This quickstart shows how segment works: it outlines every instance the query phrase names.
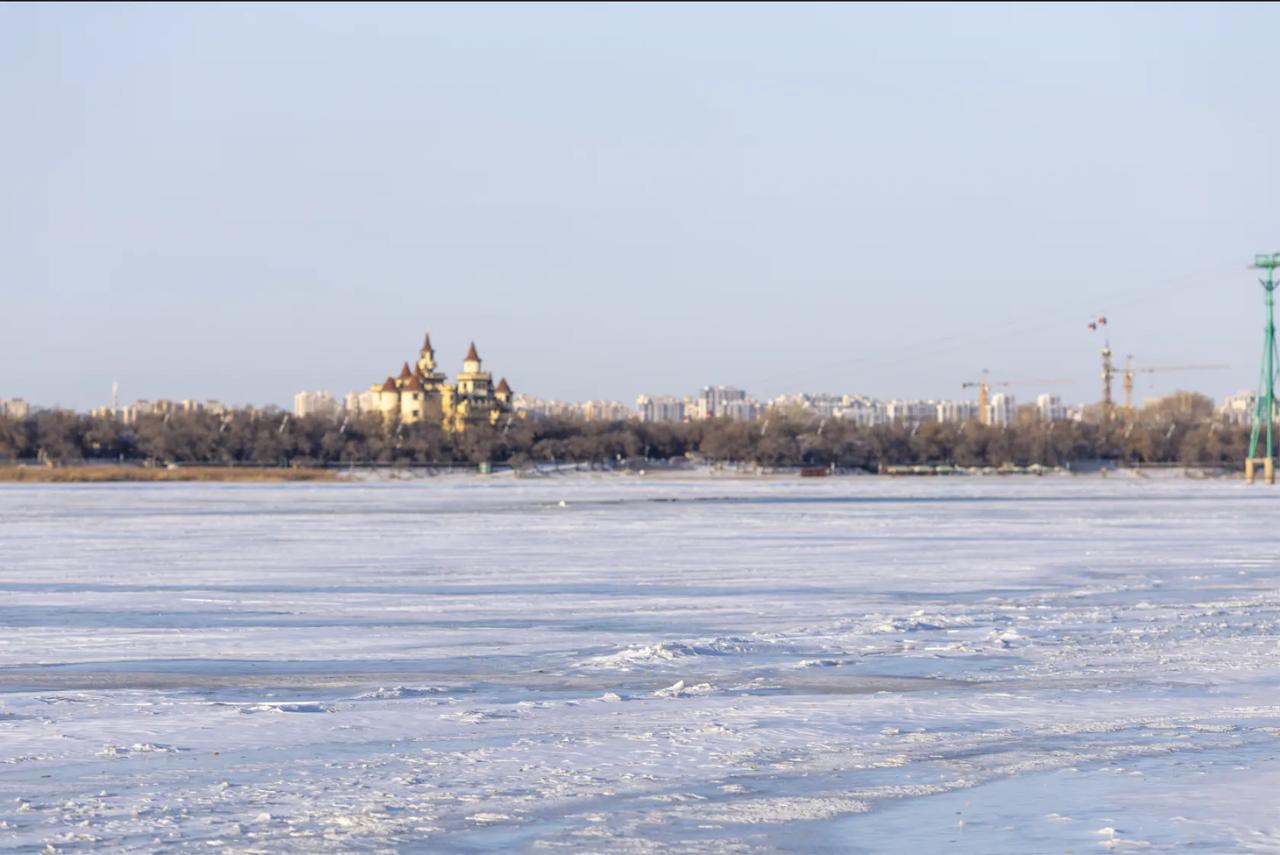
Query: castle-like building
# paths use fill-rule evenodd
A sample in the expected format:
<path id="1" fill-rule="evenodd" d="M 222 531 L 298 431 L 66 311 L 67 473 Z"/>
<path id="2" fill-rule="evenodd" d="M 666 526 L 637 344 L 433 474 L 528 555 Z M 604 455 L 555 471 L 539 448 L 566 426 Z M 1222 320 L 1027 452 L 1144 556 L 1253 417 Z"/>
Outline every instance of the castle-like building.
<path id="1" fill-rule="evenodd" d="M 428 333 L 414 367 L 405 362 L 398 377 L 389 377 L 382 383 L 371 386 L 376 406 L 385 418 L 409 424 L 430 419 L 439 420 L 447 431 L 462 431 L 471 425 L 497 422 L 501 415 L 511 412 L 512 390 L 504 378 L 494 387 L 491 374 L 481 370 L 482 362 L 472 341 L 455 384 L 449 384 L 445 374 L 437 369 L 434 350 Z"/>

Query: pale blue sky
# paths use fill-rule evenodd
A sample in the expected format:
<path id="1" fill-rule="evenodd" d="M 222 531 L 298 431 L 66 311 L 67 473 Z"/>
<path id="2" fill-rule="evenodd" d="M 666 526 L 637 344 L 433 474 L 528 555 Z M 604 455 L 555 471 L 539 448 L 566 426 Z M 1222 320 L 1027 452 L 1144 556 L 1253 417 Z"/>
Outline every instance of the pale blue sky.
<path id="1" fill-rule="evenodd" d="M 520 391 L 571 399 L 691 392 L 703 384 L 738 384 L 763 397 L 789 391 L 859 392 L 882 397 L 960 397 L 959 384 L 987 366 L 995 376 L 1069 379 L 1053 389 L 1071 400 L 1097 400 L 1097 341 L 1085 328 L 1091 313 L 1109 315 L 1114 349 L 1149 363 L 1223 362 L 1234 370 L 1139 380 L 1139 397 L 1191 386 L 1219 397 L 1254 382 L 1261 343 L 1262 291 L 1246 267 L 1255 252 L 1280 250 L 1277 208 L 1279 9 L 1271 6 L 277 6 L 205 7 L 0 5 L 0 395 L 87 408 L 106 401 L 114 377 L 124 397 L 218 398 L 232 402 L 287 403 L 297 389 L 360 389 L 396 370 L 430 330 L 445 371 L 455 373 L 471 338 L 489 367 Z"/>

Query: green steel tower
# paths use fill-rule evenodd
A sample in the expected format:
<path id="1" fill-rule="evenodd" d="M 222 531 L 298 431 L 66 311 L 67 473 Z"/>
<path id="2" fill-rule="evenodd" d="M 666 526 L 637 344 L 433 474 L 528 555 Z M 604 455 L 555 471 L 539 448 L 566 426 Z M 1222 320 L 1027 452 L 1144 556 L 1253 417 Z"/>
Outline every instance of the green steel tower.
<path id="1" fill-rule="evenodd" d="M 1246 478 L 1251 484 L 1254 479 L 1254 467 L 1258 461 L 1257 448 L 1261 431 L 1265 422 L 1266 440 L 1266 455 L 1260 459 L 1264 467 L 1264 476 L 1267 483 L 1274 484 L 1274 472 L 1275 458 L 1273 440 L 1273 428 L 1275 420 L 1275 383 L 1278 361 L 1274 317 L 1274 271 L 1280 264 L 1280 252 L 1269 255 L 1257 255 L 1253 268 L 1266 271 L 1266 279 L 1260 281 L 1265 290 L 1266 320 L 1263 355 L 1261 364 L 1257 397 L 1246 464 Z"/>

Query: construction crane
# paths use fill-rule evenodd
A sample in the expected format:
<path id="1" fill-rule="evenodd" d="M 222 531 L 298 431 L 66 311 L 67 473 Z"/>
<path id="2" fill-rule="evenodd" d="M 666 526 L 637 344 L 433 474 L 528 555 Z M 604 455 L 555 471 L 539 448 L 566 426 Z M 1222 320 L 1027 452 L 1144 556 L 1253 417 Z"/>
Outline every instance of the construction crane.
<path id="1" fill-rule="evenodd" d="M 1113 353 L 1109 345 L 1109 334 L 1104 332 L 1104 346 L 1101 352 L 1102 362 L 1102 369 L 1101 376 L 1103 387 L 1103 421 L 1108 423 L 1111 419 L 1113 413 L 1112 390 L 1112 379 L 1116 371 L 1112 361 Z M 1088 323 L 1088 329 L 1092 332 L 1097 332 L 1100 327 L 1107 327 L 1107 318 L 1103 315 L 1098 315 Z"/>
<path id="2" fill-rule="evenodd" d="M 1133 393 L 1135 373 L 1150 373 L 1180 371 L 1215 370 L 1224 370 L 1230 368 L 1230 365 L 1220 364 L 1176 365 L 1169 366 L 1133 367 L 1134 356 L 1130 355 L 1126 357 L 1126 363 L 1123 373 L 1124 403 L 1126 412 L 1133 413 Z"/>
<path id="3" fill-rule="evenodd" d="M 991 387 L 1005 387 L 1017 385 L 1038 384 L 1043 385 L 1070 382 L 1063 378 L 1048 379 L 1034 379 L 989 381 L 989 369 L 982 369 L 982 379 L 978 381 L 966 381 L 961 384 L 961 388 L 978 387 L 978 419 L 980 424 L 986 425 L 990 423 L 989 401 Z"/>
<path id="4" fill-rule="evenodd" d="M 1175 371 L 1202 370 L 1223 370 L 1231 366 L 1218 364 L 1183 365 L 1141 367 L 1134 368 L 1132 355 L 1127 355 L 1124 369 L 1114 366 L 1112 351 L 1109 344 L 1109 336 L 1104 332 L 1104 346 L 1101 352 L 1102 362 L 1101 376 L 1103 387 L 1103 421 L 1110 421 L 1113 414 L 1112 381 L 1116 374 L 1123 374 L 1124 404 L 1126 413 L 1132 413 L 1133 406 L 1132 402 L 1135 374 Z M 1098 315 L 1088 323 L 1088 329 L 1092 332 L 1097 332 L 1099 328 L 1107 326 L 1107 318 L 1103 315 Z"/>
<path id="5" fill-rule="evenodd" d="M 961 388 L 970 388 L 975 386 L 979 389 L 978 398 L 978 417 L 980 424 L 986 425 L 989 421 L 988 407 L 990 386 L 992 385 L 988 378 L 988 369 L 982 369 L 982 381 L 966 381 L 961 384 Z"/>

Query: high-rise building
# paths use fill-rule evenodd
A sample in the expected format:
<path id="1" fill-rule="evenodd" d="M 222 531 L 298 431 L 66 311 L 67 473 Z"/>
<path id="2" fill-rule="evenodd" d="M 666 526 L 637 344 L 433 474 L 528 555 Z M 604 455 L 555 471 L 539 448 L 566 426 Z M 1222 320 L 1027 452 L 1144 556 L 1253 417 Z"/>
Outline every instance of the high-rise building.
<path id="1" fill-rule="evenodd" d="M 347 415 L 355 416 L 378 411 L 378 393 L 369 390 L 348 392 L 344 397 L 344 410 Z"/>
<path id="2" fill-rule="evenodd" d="M 639 420 L 643 422 L 682 422 L 685 417 L 685 400 L 671 396 L 656 396 L 640 395 L 636 402 L 636 410 Z"/>
<path id="3" fill-rule="evenodd" d="M 581 414 L 586 421 L 619 421 L 629 419 L 632 415 L 630 409 L 622 402 L 600 400 L 583 402 L 580 406 Z"/>
<path id="4" fill-rule="evenodd" d="M 327 391 L 304 391 L 297 393 L 294 397 L 294 415 L 299 418 L 315 415 L 332 418 L 337 416 L 340 411 L 340 406 L 337 400 Z"/>
<path id="5" fill-rule="evenodd" d="M 978 420 L 978 405 L 975 401 L 952 400 L 937 402 L 935 406 L 937 421 L 945 423 L 964 423 Z"/>
<path id="6" fill-rule="evenodd" d="M 728 401 L 721 405 L 720 416 L 737 421 L 751 421 L 761 416 L 763 409 L 759 402 L 753 399 L 747 398 L 742 400 Z"/>
<path id="7" fill-rule="evenodd" d="M 1231 424 L 1242 425 L 1251 424 L 1257 407 L 1257 395 L 1255 391 L 1245 390 L 1225 398 L 1223 404 L 1218 410 L 1219 415 Z"/>
<path id="8" fill-rule="evenodd" d="M 829 394 L 820 394 L 801 393 L 778 396 L 769 403 L 771 407 L 784 410 L 793 410 L 800 409 L 813 416 L 825 418 L 836 417 L 843 406 L 843 397 Z"/>
<path id="9" fill-rule="evenodd" d="M 140 417 L 150 415 L 170 415 L 176 411 L 178 406 L 174 401 L 161 399 L 154 401 L 143 399 L 138 399 L 129 406 L 122 409 L 121 414 L 122 421 L 126 423 L 136 423 Z"/>
<path id="10" fill-rule="evenodd" d="M 1036 404 L 1040 417 L 1044 421 L 1061 421 L 1067 419 L 1067 409 L 1063 404 L 1059 396 L 1050 394 L 1042 394 L 1037 397 Z"/>
<path id="11" fill-rule="evenodd" d="M 887 421 L 885 406 L 880 402 L 864 396 L 844 395 L 841 400 L 840 409 L 836 412 L 837 416 L 859 426 L 868 427 L 883 424 Z"/>
<path id="12" fill-rule="evenodd" d="M 23 398 L 14 398 L 0 401 L 0 411 L 6 416 L 13 418 L 26 418 L 30 413 L 30 406 Z"/>
<path id="13" fill-rule="evenodd" d="M 937 407 L 935 402 L 915 400 L 892 400 L 885 403 L 886 422 L 907 425 L 913 425 L 935 420 L 937 416 Z"/>
<path id="14" fill-rule="evenodd" d="M 579 405 L 573 403 L 555 400 L 545 400 L 523 393 L 518 393 L 513 396 L 512 405 L 515 412 L 532 418 L 575 417 L 581 414 Z"/>
<path id="15" fill-rule="evenodd" d="M 1011 393 L 997 392 L 990 396 L 989 405 L 989 415 L 988 424 L 993 425 L 1009 425 L 1014 423 L 1016 419 L 1016 399 Z"/>
<path id="16" fill-rule="evenodd" d="M 695 416 L 700 419 L 705 419 L 726 416 L 730 416 L 729 405 L 734 404 L 741 404 L 750 400 L 748 395 L 744 390 L 733 387 L 721 386 L 712 387 L 708 386 L 703 388 L 698 395 Z M 734 413 L 741 413 L 745 407 L 734 407 Z M 753 403 L 758 411 L 758 404 Z"/>

